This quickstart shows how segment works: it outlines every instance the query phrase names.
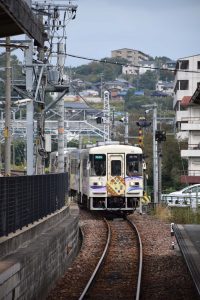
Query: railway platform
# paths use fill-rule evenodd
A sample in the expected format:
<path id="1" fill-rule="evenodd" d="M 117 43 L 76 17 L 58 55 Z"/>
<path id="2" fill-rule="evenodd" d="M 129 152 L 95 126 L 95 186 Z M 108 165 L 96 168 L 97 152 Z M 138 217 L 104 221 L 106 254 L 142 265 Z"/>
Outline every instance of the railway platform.
<path id="1" fill-rule="evenodd" d="M 174 224 L 173 228 L 177 242 L 179 246 L 186 263 L 198 292 L 198 293 L 200 297 L 200 225 L 194 224 L 181 225 L 179 224 Z"/>

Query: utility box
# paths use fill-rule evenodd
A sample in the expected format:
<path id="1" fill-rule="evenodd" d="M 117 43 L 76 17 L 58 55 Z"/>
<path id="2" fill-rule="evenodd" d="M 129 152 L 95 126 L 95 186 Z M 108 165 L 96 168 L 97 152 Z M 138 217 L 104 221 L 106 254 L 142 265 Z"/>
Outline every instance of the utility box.
<path id="1" fill-rule="evenodd" d="M 46 152 L 51 152 L 51 135 L 49 134 L 45 134 L 45 148 Z"/>

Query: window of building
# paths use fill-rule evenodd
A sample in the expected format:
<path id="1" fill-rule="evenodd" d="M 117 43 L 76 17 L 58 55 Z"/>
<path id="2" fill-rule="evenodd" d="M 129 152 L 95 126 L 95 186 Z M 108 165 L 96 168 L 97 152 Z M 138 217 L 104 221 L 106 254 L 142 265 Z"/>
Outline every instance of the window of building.
<path id="1" fill-rule="evenodd" d="M 200 69 L 200 61 L 197 61 L 197 69 Z"/>
<path id="2" fill-rule="evenodd" d="M 178 80 L 176 83 L 175 89 L 174 90 L 176 94 L 177 90 L 188 90 L 189 88 L 189 80 Z"/>
<path id="3" fill-rule="evenodd" d="M 180 88 L 178 89 L 183 90 L 188 90 L 189 88 L 189 80 L 180 80 Z"/>
<path id="4" fill-rule="evenodd" d="M 185 70 L 185 69 L 189 69 L 189 60 L 183 60 L 179 62 L 180 64 L 179 65 L 180 69 Z"/>

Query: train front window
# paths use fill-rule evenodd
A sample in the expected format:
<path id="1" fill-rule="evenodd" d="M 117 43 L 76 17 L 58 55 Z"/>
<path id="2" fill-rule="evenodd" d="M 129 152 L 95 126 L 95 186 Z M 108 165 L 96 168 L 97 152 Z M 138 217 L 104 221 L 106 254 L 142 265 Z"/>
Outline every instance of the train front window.
<path id="1" fill-rule="evenodd" d="M 106 155 L 104 154 L 90 154 L 89 158 L 90 160 L 90 176 L 105 176 L 106 174 Z"/>
<path id="2" fill-rule="evenodd" d="M 112 160 L 111 163 L 111 176 L 120 176 L 121 174 L 121 169 L 122 169 L 121 165 L 121 161 L 119 160 Z"/>
<path id="3" fill-rule="evenodd" d="M 135 174 L 141 173 L 141 167 L 142 163 L 141 165 L 142 156 L 137 154 L 127 154 L 126 157 L 126 170 L 127 176 L 133 176 Z"/>

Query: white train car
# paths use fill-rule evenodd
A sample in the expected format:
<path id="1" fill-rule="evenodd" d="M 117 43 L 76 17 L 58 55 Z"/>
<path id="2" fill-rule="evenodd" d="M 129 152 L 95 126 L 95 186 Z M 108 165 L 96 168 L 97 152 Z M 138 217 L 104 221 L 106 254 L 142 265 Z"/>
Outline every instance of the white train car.
<path id="1" fill-rule="evenodd" d="M 81 165 L 80 158 L 81 150 L 77 149 L 72 149 L 74 150 L 69 151 L 67 155 L 68 155 L 68 159 L 69 163 L 68 166 L 69 180 L 69 193 L 71 196 L 80 195 L 81 190 L 79 189 L 81 188 L 80 185 L 81 181 L 80 180 L 80 163 Z"/>
<path id="2" fill-rule="evenodd" d="M 49 171 L 51 173 L 57 173 L 58 171 L 58 151 L 53 151 L 55 152 L 51 152 L 50 154 Z M 74 148 L 70 147 L 72 148 L 65 148 L 64 151 L 64 172 L 68 172 L 69 168 L 70 158 L 69 153 L 72 151 L 77 149 L 78 148 Z"/>
<path id="3" fill-rule="evenodd" d="M 87 149 L 81 150 L 78 164 L 79 174 L 79 187 L 77 191 L 79 202 L 90 210 L 114 210 L 131 211 L 138 206 L 143 196 L 143 162 L 142 149 L 139 147 L 128 145 L 121 145 L 118 143 L 113 143 L 92 147 Z"/>

